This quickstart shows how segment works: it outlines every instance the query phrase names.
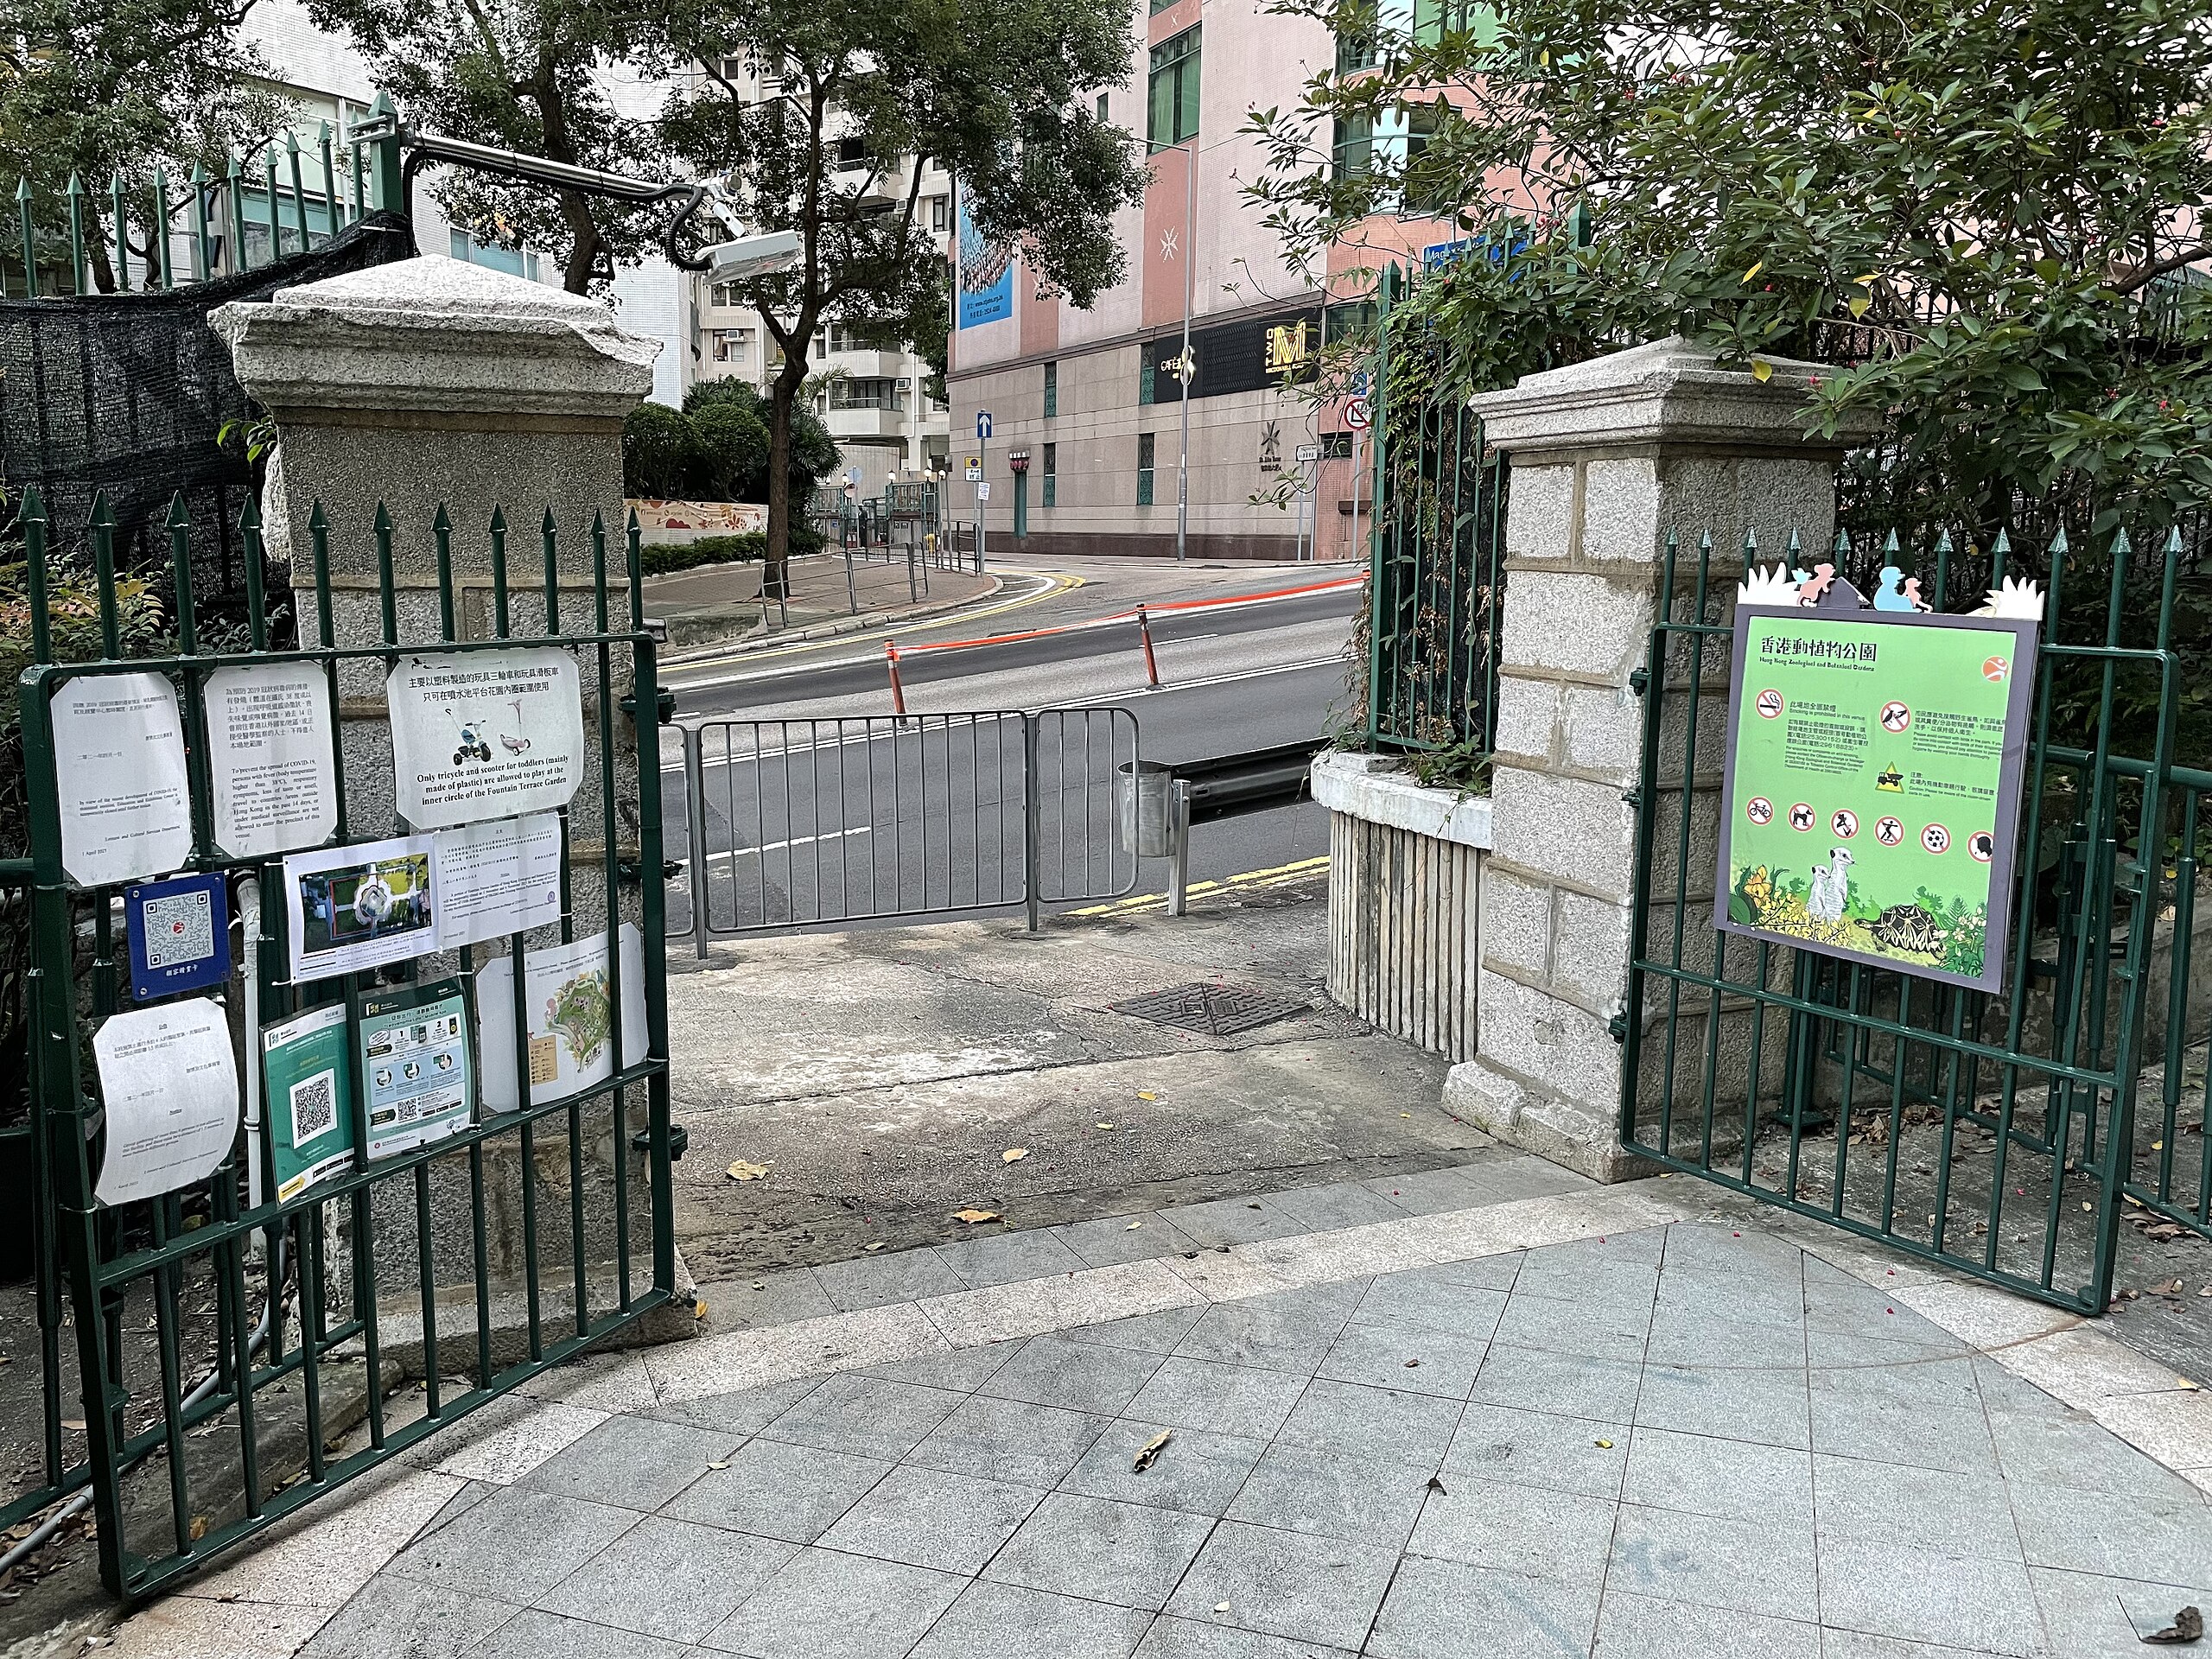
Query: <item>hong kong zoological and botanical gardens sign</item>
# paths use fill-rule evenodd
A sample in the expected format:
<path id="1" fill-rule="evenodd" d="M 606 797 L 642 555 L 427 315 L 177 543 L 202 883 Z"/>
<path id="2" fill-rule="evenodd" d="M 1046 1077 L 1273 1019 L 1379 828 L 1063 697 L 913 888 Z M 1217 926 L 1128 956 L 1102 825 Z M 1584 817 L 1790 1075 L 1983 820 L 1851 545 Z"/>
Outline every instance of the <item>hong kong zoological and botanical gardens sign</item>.
<path id="1" fill-rule="evenodd" d="M 1986 991 L 2003 988 L 2028 722 L 2043 605 L 2034 584 L 2007 582 L 1974 615 L 1933 614 L 1892 568 L 1873 607 L 1824 563 L 1811 573 L 1754 570 L 1738 590 L 1714 922 L 1723 930 Z"/>

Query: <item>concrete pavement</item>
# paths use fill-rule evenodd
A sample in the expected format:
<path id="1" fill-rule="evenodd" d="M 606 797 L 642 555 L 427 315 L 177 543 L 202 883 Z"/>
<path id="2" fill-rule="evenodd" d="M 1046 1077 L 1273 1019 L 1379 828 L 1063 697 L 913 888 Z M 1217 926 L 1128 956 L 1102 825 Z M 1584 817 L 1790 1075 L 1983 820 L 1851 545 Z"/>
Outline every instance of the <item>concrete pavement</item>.
<path id="1" fill-rule="evenodd" d="M 917 1294 L 907 1255 L 852 1262 L 832 1306 L 673 1349 L 578 1365 L 459 1429 L 123 1627 L 116 1659 L 467 1655 L 473 1659 L 868 1659 L 994 1653 L 1040 1659 L 1497 1659 L 1602 1653 L 1605 1659 L 1958 1659 L 1986 1654 L 2118 1659 L 2190 1605 L 2212 1605 L 2212 1412 L 2203 1396 L 2078 1320 L 1775 1216 L 1733 1215 L 1684 1179 L 1598 1190 L 1554 1171 L 1522 1197 L 1530 1160 L 1490 1151 L 1423 1184 L 1410 1215 L 1284 1233 L 1290 1212 L 1327 1213 L 1375 1182 L 1222 1209 L 1216 1240 L 1139 1215 L 1141 1259 L 1073 1268 L 975 1255 L 956 1284 Z"/>

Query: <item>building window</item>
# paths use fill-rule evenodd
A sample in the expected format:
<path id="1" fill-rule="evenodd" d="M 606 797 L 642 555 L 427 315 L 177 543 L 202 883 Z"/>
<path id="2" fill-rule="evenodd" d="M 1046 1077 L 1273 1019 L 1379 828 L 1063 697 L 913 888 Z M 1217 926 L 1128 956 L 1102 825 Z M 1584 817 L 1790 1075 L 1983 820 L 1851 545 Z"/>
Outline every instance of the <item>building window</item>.
<path id="1" fill-rule="evenodd" d="M 734 308 L 741 307 L 747 302 L 734 283 L 722 283 L 711 285 L 709 292 L 709 302 L 711 306 L 722 308 Z"/>
<path id="2" fill-rule="evenodd" d="M 744 329 L 717 329 L 711 332 L 714 361 L 742 366 L 748 361 L 751 331 Z"/>
<path id="3" fill-rule="evenodd" d="M 904 381 L 884 378 L 843 378 L 832 381 L 829 389 L 829 407 L 834 410 L 896 410 L 904 408 Z"/>
<path id="4" fill-rule="evenodd" d="M 827 352 L 833 353 L 864 351 L 896 352 L 904 348 L 896 329 L 882 325 L 833 321 L 827 325 L 824 334 Z"/>
<path id="5" fill-rule="evenodd" d="M 1155 435 L 1148 432 L 1138 435 L 1136 505 L 1146 507 L 1154 504 L 1154 488 Z"/>
<path id="6" fill-rule="evenodd" d="M 1047 442 L 1042 447 L 1041 475 L 1041 505 L 1047 509 L 1056 505 L 1057 445 Z"/>
<path id="7" fill-rule="evenodd" d="M 1048 361 L 1043 365 L 1043 417 L 1049 419 L 1057 416 L 1058 390 L 1057 361 Z"/>
<path id="8" fill-rule="evenodd" d="M 944 233 L 948 228 L 949 224 L 948 199 L 940 195 L 932 198 L 931 203 L 931 226 L 933 233 Z"/>
<path id="9" fill-rule="evenodd" d="M 1338 8 L 1335 65 L 1339 74 L 1352 73 L 1376 66 L 1380 57 L 1376 38 L 1379 7 L 1375 0 L 1353 0 L 1353 3 Z"/>
<path id="10" fill-rule="evenodd" d="M 1201 28 L 1196 26 L 1150 50 L 1147 89 L 1147 132 L 1150 146 L 1156 149 L 1195 138 L 1198 131 Z"/>
<path id="11" fill-rule="evenodd" d="M 1109 121 L 1108 105 L 1108 95 L 1103 92 L 1097 95 L 1096 105 L 1096 118 L 1099 123 L 1105 124 Z"/>

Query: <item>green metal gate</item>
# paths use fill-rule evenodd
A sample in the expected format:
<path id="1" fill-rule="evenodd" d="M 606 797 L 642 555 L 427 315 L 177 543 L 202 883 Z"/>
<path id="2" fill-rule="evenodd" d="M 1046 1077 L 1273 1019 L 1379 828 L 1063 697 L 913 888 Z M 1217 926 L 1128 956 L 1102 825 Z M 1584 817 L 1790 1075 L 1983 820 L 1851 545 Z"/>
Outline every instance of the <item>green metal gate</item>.
<path id="1" fill-rule="evenodd" d="M 34 496 L 23 503 L 20 604 L 27 608 L 31 658 L 18 683 L 32 856 L 0 874 L 29 881 L 32 931 L 28 973 L 47 1444 L 40 1483 L 0 1511 L 12 1523 L 74 1493 L 89 1493 L 107 1587 L 135 1600 L 670 1300 L 674 1287 L 657 687 L 653 644 L 641 618 L 637 529 L 612 580 L 603 525 L 588 526 L 589 577 L 562 576 L 561 536 L 549 512 L 538 532 L 543 577 L 509 585 L 506 524 L 493 515 L 482 627 L 467 628 L 446 516 L 434 524 L 436 587 L 396 580 L 391 521 L 329 526 L 318 505 L 289 588 L 266 586 L 260 526 L 250 505 L 238 524 L 249 590 L 242 617 L 195 617 L 191 562 L 218 529 L 170 514 L 167 568 L 118 576 L 117 538 L 103 509 L 87 527 L 53 530 Z M 625 1054 L 622 1018 L 607 1020 L 612 1075 L 566 1098 L 476 1114 L 451 1138 L 370 1162 L 364 1111 L 353 1112 L 354 1166 L 278 1202 L 269 1132 L 238 1131 L 213 1177 L 158 1198 L 106 1208 L 93 1201 L 105 1135 L 90 1039 L 105 1020 L 131 1006 L 114 887 L 79 887 L 64 874 L 52 700 L 73 681 L 150 671 L 175 685 L 183 711 L 192 808 L 192 871 L 219 872 L 234 893 L 277 893 L 282 861 L 232 862 L 215 849 L 203 687 L 217 670 L 278 661 L 316 665 L 328 684 L 332 753 L 345 755 L 341 727 L 374 714 L 361 698 L 399 658 L 556 645 L 577 663 L 585 711 L 584 782 L 561 817 L 560 921 L 507 939 L 509 958 L 632 923 L 641 935 L 646 1052 Z M 260 1065 L 257 1035 L 238 1011 L 255 1007 L 263 1026 L 416 972 L 416 962 L 305 983 L 288 981 L 284 906 L 271 899 L 242 938 L 238 969 L 223 988 L 240 1076 Z M 346 803 L 379 791 L 340 767 L 336 845 L 391 833 L 387 804 L 374 815 Z M 524 974 L 513 974 L 514 1077 L 536 1083 Z M 329 553 L 338 534 L 375 554 L 374 582 L 333 582 Z M 333 649 L 289 636 L 332 641 L 338 607 L 370 619 L 368 644 Z M 608 950 L 605 1007 L 622 1008 L 622 951 Z M 443 957 L 467 976 L 481 948 Z M 97 648 L 62 660 L 73 637 Z"/>
<path id="2" fill-rule="evenodd" d="M 2112 1298 L 2125 1211 L 2159 1215 L 2212 1233 L 2212 1143 L 2202 1062 L 2209 988 L 2191 940 L 2212 918 L 2197 899 L 2212 774 L 2177 764 L 2184 741 L 2202 745 L 2202 705 L 2185 696 L 2182 671 L 2212 573 L 2170 532 L 2157 555 L 2139 559 L 2124 532 L 2085 552 L 2057 536 L 2044 556 L 2020 556 L 1999 533 L 1984 554 L 1940 536 L 1917 551 L 1838 543 L 1834 563 L 1866 593 L 1885 563 L 1917 570 L 1936 610 L 1964 610 L 2008 575 L 2047 585 L 2012 904 L 2018 918 L 2005 995 L 1997 997 L 1717 931 L 1711 924 L 1735 583 L 1760 550 L 1666 543 L 1650 654 L 1637 686 L 1644 702 L 1636 897 L 1624 1017 L 1623 1145 L 1660 1163 L 2065 1307 L 2100 1313 Z"/>

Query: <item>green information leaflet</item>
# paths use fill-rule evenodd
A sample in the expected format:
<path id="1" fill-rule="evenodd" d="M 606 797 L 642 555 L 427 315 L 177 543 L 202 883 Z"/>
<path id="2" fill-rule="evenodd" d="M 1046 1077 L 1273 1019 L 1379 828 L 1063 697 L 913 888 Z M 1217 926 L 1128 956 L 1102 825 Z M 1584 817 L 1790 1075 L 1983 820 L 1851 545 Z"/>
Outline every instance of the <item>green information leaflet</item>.
<path id="1" fill-rule="evenodd" d="M 263 1031 L 265 1118 L 278 1201 L 289 1201 L 312 1185 L 351 1169 L 354 1159 L 353 1103 L 348 1039 L 348 1010 L 343 1003 L 332 1003 Z"/>
<path id="2" fill-rule="evenodd" d="M 2002 989 L 2030 690 L 2038 625 L 2024 619 L 1745 607 L 1738 609 L 1715 924 L 1723 929 L 1985 990 Z"/>
<path id="3" fill-rule="evenodd" d="M 448 1137 L 468 1128 L 473 1121 L 475 1091 L 466 985 L 460 977 L 353 993 L 356 1050 L 366 1124 L 367 1154 L 373 1160 Z"/>

